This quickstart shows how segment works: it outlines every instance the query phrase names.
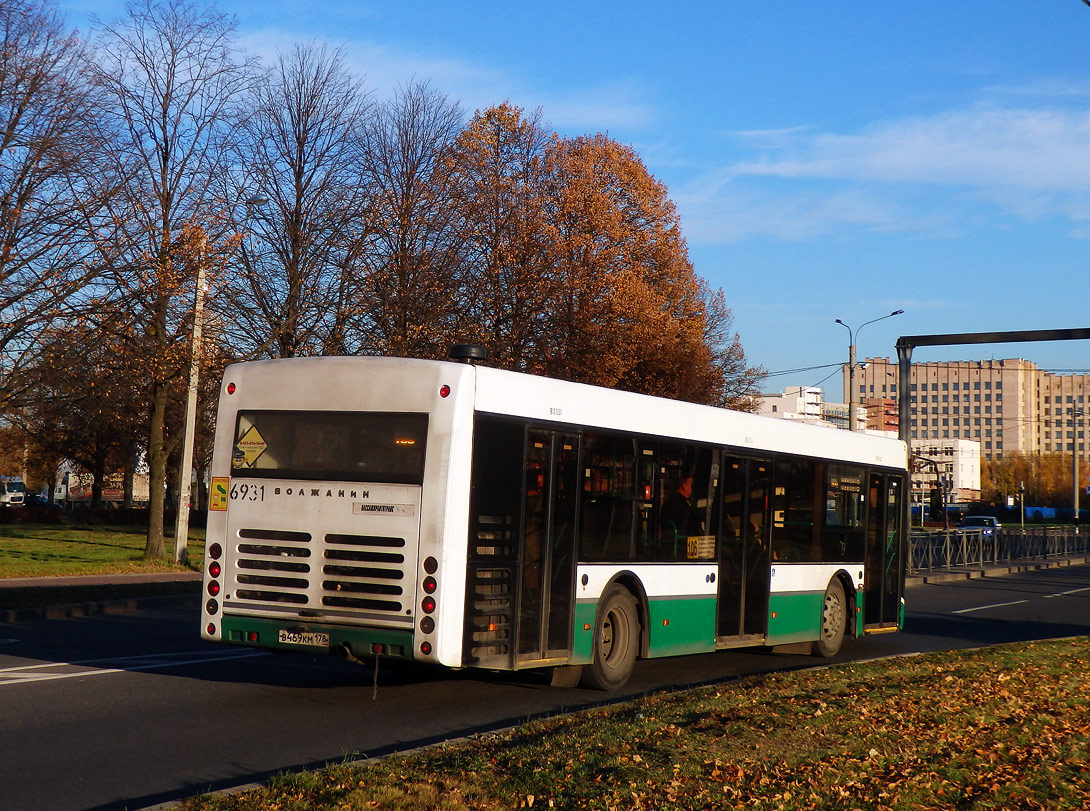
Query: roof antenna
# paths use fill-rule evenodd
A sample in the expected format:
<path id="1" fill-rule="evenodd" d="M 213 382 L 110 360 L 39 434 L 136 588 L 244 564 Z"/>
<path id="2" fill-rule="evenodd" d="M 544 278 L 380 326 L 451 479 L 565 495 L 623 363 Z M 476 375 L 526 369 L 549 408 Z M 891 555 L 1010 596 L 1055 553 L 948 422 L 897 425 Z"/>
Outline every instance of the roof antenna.
<path id="1" fill-rule="evenodd" d="M 448 354 L 449 358 L 456 361 L 470 364 L 476 361 L 484 361 L 488 359 L 488 353 L 485 347 L 471 344 L 456 344 L 450 347 Z"/>

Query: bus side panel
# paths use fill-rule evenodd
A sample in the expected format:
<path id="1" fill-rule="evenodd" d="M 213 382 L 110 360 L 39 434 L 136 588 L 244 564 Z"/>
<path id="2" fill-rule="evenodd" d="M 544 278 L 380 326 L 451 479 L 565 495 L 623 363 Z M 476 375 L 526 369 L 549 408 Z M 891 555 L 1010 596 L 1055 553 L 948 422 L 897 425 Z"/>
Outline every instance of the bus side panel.
<path id="1" fill-rule="evenodd" d="M 862 563 L 845 564 L 777 564 L 772 567 L 767 646 L 817 640 L 820 635 L 825 590 L 832 579 L 838 575 L 847 574 L 856 593 L 861 589 L 862 581 L 855 575 L 863 572 Z M 848 606 L 852 605 L 852 600 L 848 596 Z"/>
<path id="2" fill-rule="evenodd" d="M 608 583 L 619 581 L 629 587 L 639 602 L 647 601 L 639 611 L 646 626 L 647 656 L 651 658 L 715 651 L 716 589 L 718 566 L 710 561 L 694 564 L 632 564 L 622 567 L 616 564 L 583 564 L 578 567 L 577 592 L 572 663 L 589 663 L 593 646 L 593 632 L 598 602 Z"/>
<path id="3" fill-rule="evenodd" d="M 714 651 L 716 608 L 715 596 L 688 596 L 653 598 L 649 600 L 648 613 L 648 657 L 652 658 Z"/>

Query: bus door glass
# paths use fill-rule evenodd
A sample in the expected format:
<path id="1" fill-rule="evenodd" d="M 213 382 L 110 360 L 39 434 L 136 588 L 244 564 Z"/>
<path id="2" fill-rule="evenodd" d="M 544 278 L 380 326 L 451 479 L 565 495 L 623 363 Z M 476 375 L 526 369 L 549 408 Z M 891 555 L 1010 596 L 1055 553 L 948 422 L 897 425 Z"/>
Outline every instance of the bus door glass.
<path id="1" fill-rule="evenodd" d="M 520 660 L 530 660 L 566 657 L 569 650 L 574 593 L 574 541 L 578 511 L 579 465 L 577 436 L 530 429 L 527 435 L 519 608 L 518 652 Z"/>
<path id="2" fill-rule="evenodd" d="M 772 476 L 771 462 L 747 459 L 727 455 L 721 464 L 723 515 L 720 549 L 719 603 L 717 635 L 721 637 L 758 636 L 766 633 L 768 597 L 770 585 L 770 563 L 768 547 Z"/>
<path id="3" fill-rule="evenodd" d="M 899 623 L 900 585 L 902 581 L 901 536 L 903 479 L 898 476 L 871 473 L 867 497 L 868 517 L 864 621 L 869 626 L 895 626 Z"/>

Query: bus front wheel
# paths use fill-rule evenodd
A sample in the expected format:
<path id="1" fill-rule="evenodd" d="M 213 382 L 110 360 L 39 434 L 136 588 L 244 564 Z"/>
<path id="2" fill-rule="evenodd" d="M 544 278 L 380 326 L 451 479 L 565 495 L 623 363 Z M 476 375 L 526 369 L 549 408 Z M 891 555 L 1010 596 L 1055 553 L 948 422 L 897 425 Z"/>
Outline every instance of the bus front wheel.
<path id="1" fill-rule="evenodd" d="M 843 586 L 839 579 L 834 578 L 828 585 L 824 595 L 822 608 L 820 638 L 813 643 L 813 655 L 828 658 L 834 656 L 839 650 L 844 639 L 847 619 L 847 603 Z"/>
<path id="2" fill-rule="evenodd" d="M 599 605 L 594 628 L 594 640 L 591 664 L 584 667 L 581 682 L 582 686 L 609 691 L 620 689 L 630 678 L 636 658 L 640 629 L 635 600 L 629 591 L 619 584 L 613 584 L 605 593 Z"/>

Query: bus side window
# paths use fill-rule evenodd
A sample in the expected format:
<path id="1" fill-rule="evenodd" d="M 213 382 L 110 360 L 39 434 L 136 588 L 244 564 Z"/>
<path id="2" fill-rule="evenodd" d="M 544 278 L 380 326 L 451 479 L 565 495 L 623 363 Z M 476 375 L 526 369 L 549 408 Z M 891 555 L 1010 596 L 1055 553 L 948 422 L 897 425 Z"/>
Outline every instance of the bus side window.
<path id="1" fill-rule="evenodd" d="M 628 561 L 634 558 L 634 514 L 636 510 L 636 461 L 633 438 L 614 435 L 598 435 L 589 433 L 584 435 L 584 474 L 580 540 L 581 558 L 590 561 Z"/>
<path id="2" fill-rule="evenodd" d="M 821 475 L 821 466 L 811 460 L 791 459 L 777 462 L 775 470 L 773 509 L 773 522 L 771 544 L 773 560 L 784 562 L 806 562 L 820 560 L 821 550 L 820 535 L 820 522 L 814 519 L 820 515 L 818 504 L 823 494 L 821 486 L 814 480 Z"/>

